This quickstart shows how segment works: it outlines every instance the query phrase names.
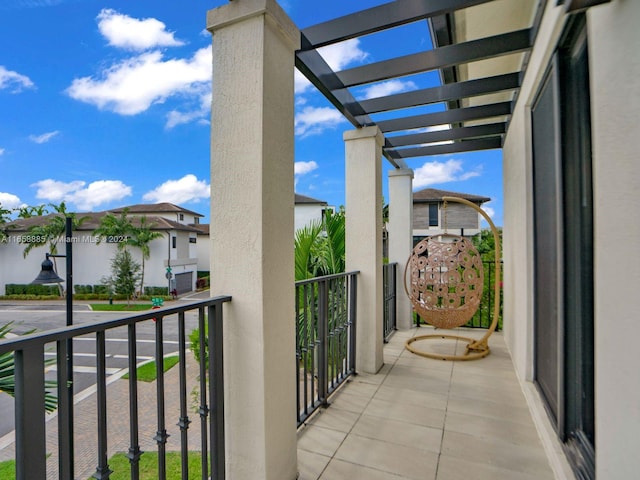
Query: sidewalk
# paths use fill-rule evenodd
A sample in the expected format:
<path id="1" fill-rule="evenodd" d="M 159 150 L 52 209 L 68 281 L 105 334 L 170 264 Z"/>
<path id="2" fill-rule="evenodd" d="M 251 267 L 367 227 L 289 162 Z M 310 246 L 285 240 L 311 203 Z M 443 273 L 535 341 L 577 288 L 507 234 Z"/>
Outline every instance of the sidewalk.
<path id="1" fill-rule="evenodd" d="M 85 480 L 95 473 L 98 460 L 97 406 L 95 392 L 82 399 L 76 399 L 74 416 L 75 420 L 75 475 L 77 479 Z M 118 452 L 127 452 L 129 448 L 129 381 L 119 378 L 111 382 L 107 387 L 108 423 L 108 458 Z M 157 431 L 156 381 L 150 383 L 138 382 L 139 422 L 139 442 L 142 451 L 153 451 L 157 449 L 157 443 L 153 439 Z M 167 432 L 170 436 L 166 447 L 167 451 L 180 451 L 180 430 L 177 424 L 180 416 L 179 391 L 179 364 L 165 373 L 165 419 Z M 200 450 L 200 421 L 190 393 L 198 383 L 198 365 L 191 352 L 187 352 L 187 399 L 189 410 L 188 415 L 192 423 L 188 431 L 189 441 L 189 450 L 196 451 Z M 47 422 L 47 453 L 51 455 L 47 459 L 47 480 L 58 480 L 57 418 L 53 415 Z M 14 459 L 15 452 L 13 443 L 0 451 L 0 461 Z"/>

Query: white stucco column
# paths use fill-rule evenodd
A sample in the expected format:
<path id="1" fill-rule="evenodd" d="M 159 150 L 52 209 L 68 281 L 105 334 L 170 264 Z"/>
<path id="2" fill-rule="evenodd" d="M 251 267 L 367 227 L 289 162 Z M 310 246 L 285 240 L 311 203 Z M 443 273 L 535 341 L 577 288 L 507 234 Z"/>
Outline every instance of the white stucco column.
<path id="1" fill-rule="evenodd" d="M 413 198 L 412 191 L 413 169 L 395 169 L 389 171 L 389 263 L 398 262 L 397 273 L 396 298 L 397 310 L 397 329 L 406 330 L 412 328 L 412 308 L 411 303 L 406 294 L 404 286 L 404 271 L 407 260 L 413 247 Z"/>
<path id="2" fill-rule="evenodd" d="M 227 478 L 238 480 L 294 480 L 297 474 L 296 433 L 296 389 L 293 363 L 295 358 L 293 227 L 294 223 L 294 50 L 299 47 L 299 31 L 274 0 L 238 0 L 208 12 L 207 28 L 213 35 L 213 87 L 211 133 L 211 295 L 229 294 L 233 300 L 225 306 L 224 331 L 224 348 L 226 455 Z"/>
<path id="3" fill-rule="evenodd" d="M 346 271 L 360 270 L 358 280 L 356 354 L 356 369 L 361 372 L 374 373 L 380 369 L 383 363 L 383 300 L 382 277 L 382 217 L 381 160 L 383 137 L 378 127 L 366 127 L 344 133 L 346 156 L 346 192 Z"/>

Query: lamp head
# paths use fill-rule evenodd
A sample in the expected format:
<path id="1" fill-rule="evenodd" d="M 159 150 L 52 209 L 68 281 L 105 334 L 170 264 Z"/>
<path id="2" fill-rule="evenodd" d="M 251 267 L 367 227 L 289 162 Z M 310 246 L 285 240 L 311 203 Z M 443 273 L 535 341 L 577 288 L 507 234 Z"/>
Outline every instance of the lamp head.
<path id="1" fill-rule="evenodd" d="M 42 262 L 41 267 L 41 271 L 37 277 L 30 284 L 38 285 L 51 284 L 55 284 L 64 282 L 64 280 L 59 277 L 53 269 L 53 262 L 49 258 L 49 254 L 46 254 L 46 259 Z"/>

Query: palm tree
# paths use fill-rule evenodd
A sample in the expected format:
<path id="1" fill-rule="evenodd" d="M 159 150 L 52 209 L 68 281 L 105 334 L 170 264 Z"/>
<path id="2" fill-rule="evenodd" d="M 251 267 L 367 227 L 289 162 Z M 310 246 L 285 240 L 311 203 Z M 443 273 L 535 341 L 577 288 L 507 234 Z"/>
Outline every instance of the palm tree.
<path id="1" fill-rule="evenodd" d="M 0 392 L 4 392 L 15 397 L 15 364 L 13 352 L 8 352 L 0 355 Z M 54 411 L 57 407 L 57 398 L 48 390 L 56 388 L 56 382 L 52 381 L 45 381 L 45 409 L 49 412 Z M 11 330 L 11 323 L 0 326 L 0 339 L 4 339 Z M 44 362 L 48 364 L 55 362 L 55 359 L 51 359 Z"/>
<path id="2" fill-rule="evenodd" d="M 138 227 L 133 227 L 133 235 L 128 243 L 132 246 L 140 249 L 142 256 L 140 287 L 140 294 L 144 293 L 144 281 L 145 259 L 150 259 L 150 248 L 149 246 L 150 242 L 163 236 L 163 234 L 157 231 L 152 231 L 155 224 L 147 223 L 147 219 L 145 215 L 140 218 L 140 223 Z"/>
<path id="3" fill-rule="evenodd" d="M 346 233 L 345 222 L 345 216 L 343 212 L 333 213 L 329 211 L 325 217 L 324 222 L 316 221 L 297 231 L 295 237 L 295 277 L 297 281 L 318 276 L 344 272 L 345 266 L 345 238 Z"/>
<path id="4" fill-rule="evenodd" d="M 1 204 L 0 205 L 0 243 L 4 242 L 6 240 L 7 236 L 6 232 L 3 226 L 5 224 L 9 222 L 10 220 L 9 216 L 11 212 L 10 210 L 7 210 L 3 208 Z"/>
<path id="5" fill-rule="evenodd" d="M 101 243 L 102 239 L 113 239 L 117 244 L 118 250 L 125 250 L 130 241 L 134 232 L 134 227 L 128 215 L 129 208 L 124 208 L 118 217 L 112 213 L 108 213 L 101 218 L 99 226 L 93 231 L 93 235 L 98 238 L 97 243 Z"/>
<path id="6" fill-rule="evenodd" d="M 51 217 L 48 222 L 43 224 L 34 226 L 29 229 L 29 234 L 34 240 L 28 243 L 23 253 L 25 259 L 33 248 L 43 246 L 48 244 L 49 253 L 55 255 L 58 253 L 57 248 L 57 244 L 60 238 L 64 238 L 66 230 L 66 217 L 72 218 L 72 229 L 75 230 L 80 226 L 87 217 L 77 218 L 75 213 L 67 211 L 65 202 L 61 202 L 59 205 L 53 204 L 48 204 L 55 212 Z M 45 208 L 34 207 L 33 212 L 47 213 Z M 56 257 L 53 257 L 54 269 L 57 273 Z M 59 283 L 60 295 L 63 296 L 62 287 Z M 72 294 L 73 286 L 67 286 L 67 288 Z"/>

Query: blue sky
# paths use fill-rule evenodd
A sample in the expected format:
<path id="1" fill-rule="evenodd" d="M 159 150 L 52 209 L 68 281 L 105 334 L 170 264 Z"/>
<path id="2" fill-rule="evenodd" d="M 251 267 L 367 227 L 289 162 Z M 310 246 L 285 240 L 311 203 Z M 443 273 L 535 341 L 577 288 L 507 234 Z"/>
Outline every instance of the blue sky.
<path id="1" fill-rule="evenodd" d="M 228 0 L 193 0 L 169 1 L 147 0 L 0 0 L 0 127 L 0 204 L 5 208 L 65 201 L 71 211 L 97 211 L 135 203 L 173 202 L 209 216 L 209 107 L 211 91 L 210 35 L 205 29 L 206 10 L 225 4 Z M 338 205 L 344 204 L 344 156 L 343 131 L 353 129 L 308 82 L 296 73 L 296 191 Z M 430 187 L 488 196 L 494 200 L 487 205 L 497 224 L 502 224 L 501 151 L 491 151 L 411 159 L 406 163 L 415 170 L 414 189 Z M 322 53 L 328 63 L 338 70 L 430 48 L 430 38 L 423 22 L 325 48 Z M 387 0 L 335 1 L 288 0 L 279 2 L 300 28 L 381 3 Z M 439 77 L 433 72 L 396 81 L 360 87 L 355 93 L 358 100 L 435 85 Z M 441 105 L 421 108 L 411 114 L 444 109 Z M 391 167 L 385 159 L 383 182 L 386 197 L 386 171 Z"/>

